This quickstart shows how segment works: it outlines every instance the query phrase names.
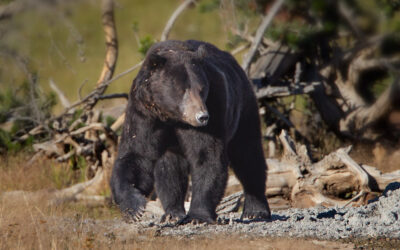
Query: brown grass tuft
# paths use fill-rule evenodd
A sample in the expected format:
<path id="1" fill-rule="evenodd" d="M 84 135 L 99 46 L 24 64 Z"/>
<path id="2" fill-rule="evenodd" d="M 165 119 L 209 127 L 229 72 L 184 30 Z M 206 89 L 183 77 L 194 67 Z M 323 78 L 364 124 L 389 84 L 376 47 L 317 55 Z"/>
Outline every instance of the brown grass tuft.
<path id="1" fill-rule="evenodd" d="M 16 190 L 32 191 L 46 189 L 60 189 L 71 185 L 79 181 L 82 175 L 79 170 L 72 171 L 68 163 L 58 163 L 43 157 L 38 159 L 32 164 L 28 164 L 28 163 L 32 156 L 31 154 L 24 154 L 20 153 L 15 155 L 4 155 L 0 156 L 0 193 L 5 191 Z"/>

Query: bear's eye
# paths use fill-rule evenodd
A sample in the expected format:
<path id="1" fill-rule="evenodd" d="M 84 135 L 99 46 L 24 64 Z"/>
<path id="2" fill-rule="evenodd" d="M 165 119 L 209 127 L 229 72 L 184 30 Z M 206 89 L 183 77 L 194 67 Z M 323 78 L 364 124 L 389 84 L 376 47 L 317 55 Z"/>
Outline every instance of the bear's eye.
<path id="1" fill-rule="evenodd" d="M 185 91 L 184 89 L 180 88 L 179 89 L 178 87 L 177 92 L 179 95 L 184 95 Z"/>
<path id="2" fill-rule="evenodd" d="M 204 99 L 206 99 L 208 95 L 208 90 L 207 86 L 202 86 L 200 92 L 200 96 Z"/>

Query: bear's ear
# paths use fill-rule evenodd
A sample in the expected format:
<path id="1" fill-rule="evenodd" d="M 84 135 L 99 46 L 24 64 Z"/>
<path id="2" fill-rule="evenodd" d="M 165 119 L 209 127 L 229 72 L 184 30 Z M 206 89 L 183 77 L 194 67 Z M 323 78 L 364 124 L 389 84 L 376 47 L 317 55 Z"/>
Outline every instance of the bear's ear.
<path id="1" fill-rule="evenodd" d="M 200 45 L 197 50 L 196 53 L 198 58 L 203 59 L 206 55 L 206 49 L 204 44 L 202 45 Z"/>
<path id="2" fill-rule="evenodd" d="M 149 59 L 148 60 L 150 68 L 154 68 L 159 67 L 164 65 L 167 59 L 164 57 L 160 55 L 153 53 L 149 55 Z"/>

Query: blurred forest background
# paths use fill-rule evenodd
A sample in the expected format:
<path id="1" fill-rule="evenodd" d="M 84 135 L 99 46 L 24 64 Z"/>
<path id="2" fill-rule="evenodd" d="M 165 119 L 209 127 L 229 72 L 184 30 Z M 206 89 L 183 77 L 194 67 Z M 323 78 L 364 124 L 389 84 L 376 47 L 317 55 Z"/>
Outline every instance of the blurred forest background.
<path id="1" fill-rule="evenodd" d="M 373 165 L 386 172 L 398 170 L 400 166 L 399 140 L 400 136 L 400 89 L 399 76 L 400 54 L 400 0 L 349 0 L 335 1 L 313 0 L 302 1 L 234 0 L 212 0 L 190 1 L 164 0 L 142 1 L 117 0 L 113 1 L 77 0 L 68 1 L 54 0 L 1 0 L 0 7 L 0 152 L 6 160 L 21 153 L 29 156 L 28 165 L 45 157 L 65 163 L 67 176 L 81 176 L 67 183 L 93 180 L 104 166 L 111 167 L 117 146 L 127 93 L 141 61 L 152 44 L 163 39 L 167 21 L 173 19 L 168 39 L 194 39 L 206 41 L 232 53 L 242 65 L 252 82 L 259 102 L 263 125 L 264 142 L 266 157 L 275 158 L 280 156 L 283 147 L 278 137 L 283 128 L 296 141 L 307 146 L 313 161 L 345 145 L 355 145 L 351 155 L 355 160 Z M 102 67 L 109 62 L 110 68 Z"/>
<path id="2" fill-rule="evenodd" d="M 44 93 L 50 93 L 49 80 L 53 80 L 71 101 L 78 99 L 78 91 L 81 87 L 81 96 L 85 95 L 92 91 L 100 73 L 105 54 L 104 36 L 101 20 L 101 3 L 97 1 L 39 1 L 27 1 L 26 6 L 12 16 L 3 15 L 1 23 L 1 46 L 2 50 L 1 65 L 1 76 L 2 92 L 14 91 L 26 81 L 26 76 L 18 65 L 17 59 L 8 53 L 15 53 L 19 56 L 29 61 L 30 70 L 37 76 L 38 82 Z M 143 59 L 148 47 L 160 37 L 165 25 L 171 14 L 181 2 L 173 0 L 167 1 L 158 0 L 154 1 L 124 1 L 116 1 L 115 12 L 119 44 L 119 56 L 116 70 L 117 74 L 136 64 Z M 217 8 L 212 11 L 207 11 L 208 5 L 217 3 L 209 1 L 198 7 L 192 7 L 182 13 L 169 38 L 182 40 L 191 39 L 206 40 L 224 49 L 228 39 L 228 33 L 224 31 L 224 27 Z M 134 71 L 130 76 L 117 81 L 110 86 L 107 92 L 128 92 L 135 73 Z M 62 110 L 62 106 L 58 103 L 53 111 L 58 113 Z M 12 4 L 13 1 L 2 1 L 3 5 Z"/>

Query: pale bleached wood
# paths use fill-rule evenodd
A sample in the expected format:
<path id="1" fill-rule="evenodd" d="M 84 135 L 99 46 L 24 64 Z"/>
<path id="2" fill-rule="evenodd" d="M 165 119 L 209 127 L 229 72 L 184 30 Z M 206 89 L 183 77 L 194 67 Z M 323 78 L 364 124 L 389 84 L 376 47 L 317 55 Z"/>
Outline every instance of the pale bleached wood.
<path id="1" fill-rule="evenodd" d="M 258 29 L 257 30 L 256 34 L 249 51 L 243 61 L 242 66 L 245 72 L 248 72 L 248 70 L 252 60 L 256 53 L 263 38 L 265 32 L 268 27 L 273 19 L 280 9 L 284 2 L 284 0 L 276 0 L 269 11 L 269 13 L 263 18 L 261 23 Z"/>
<path id="2" fill-rule="evenodd" d="M 160 41 L 165 41 L 167 40 L 171 30 L 173 26 L 177 19 L 184 10 L 192 4 L 196 2 L 196 0 L 184 0 L 173 13 L 167 23 L 163 31 L 161 36 Z"/>

